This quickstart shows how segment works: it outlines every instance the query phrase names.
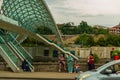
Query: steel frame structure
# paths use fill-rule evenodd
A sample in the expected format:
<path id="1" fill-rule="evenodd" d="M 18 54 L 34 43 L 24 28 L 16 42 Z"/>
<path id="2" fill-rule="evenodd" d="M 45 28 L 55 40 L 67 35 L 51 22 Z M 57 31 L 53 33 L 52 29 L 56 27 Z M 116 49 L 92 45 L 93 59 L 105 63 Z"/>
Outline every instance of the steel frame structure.
<path id="1" fill-rule="evenodd" d="M 3 0 L 2 8 L 3 12 L 4 15 L 8 17 L 17 21 L 18 21 L 19 26 L 25 29 L 35 33 L 37 28 L 40 27 L 47 27 L 52 30 L 52 32 L 56 34 L 56 35 L 62 43 L 62 38 L 54 20 L 52 16 L 48 7 L 47 6 L 46 2 L 43 0 Z"/>

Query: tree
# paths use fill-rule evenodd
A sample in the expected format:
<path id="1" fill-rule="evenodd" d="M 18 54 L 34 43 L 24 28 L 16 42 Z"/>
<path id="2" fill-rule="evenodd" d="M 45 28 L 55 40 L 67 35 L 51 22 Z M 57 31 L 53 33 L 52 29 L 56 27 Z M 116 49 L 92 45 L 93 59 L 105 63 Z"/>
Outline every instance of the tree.
<path id="1" fill-rule="evenodd" d="M 65 24 L 59 28 L 63 34 L 69 34 L 67 35 L 74 34 L 81 34 L 85 33 L 90 34 L 108 34 L 109 30 L 108 29 L 104 29 L 100 28 L 92 27 L 90 25 L 89 26 L 87 22 L 83 21 L 82 20 L 78 26 L 71 27 L 71 25 L 67 23 Z"/>
<path id="2" fill-rule="evenodd" d="M 91 31 L 91 27 L 86 23 L 88 22 L 83 21 L 80 23 L 81 24 L 77 26 L 79 27 L 81 32 L 84 33 L 89 33 Z"/>
<path id="3" fill-rule="evenodd" d="M 93 29 L 92 27 L 92 33 L 95 34 L 108 34 L 109 32 L 109 30 L 107 29 L 98 28 L 94 27 Z"/>
<path id="4" fill-rule="evenodd" d="M 120 56 L 120 51 L 118 50 L 114 50 L 112 54 L 113 57 L 116 53 Z"/>
<path id="5" fill-rule="evenodd" d="M 41 34 L 47 35 L 52 34 L 53 34 L 52 30 L 47 27 L 42 26 L 36 29 L 36 33 Z"/>
<path id="6" fill-rule="evenodd" d="M 81 44 L 83 46 L 93 46 L 94 44 L 94 40 L 92 36 L 91 35 L 83 34 L 81 35 L 75 40 L 75 44 Z"/>
<path id="7" fill-rule="evenodd" d="M 97 42 L 97 45 L 102 46 L 106 46 L 107 45 L 106 41 L 104 37 L 100 37 Z"/>
<path id="8" fill-rule="evenodd" d="M 115 45 L 115 42 L 113 41 L 117 41 L 114 39 L 116 39 L 115 35 L 109 34 L 107 38 L 107 44 L 111 45 Z"/>

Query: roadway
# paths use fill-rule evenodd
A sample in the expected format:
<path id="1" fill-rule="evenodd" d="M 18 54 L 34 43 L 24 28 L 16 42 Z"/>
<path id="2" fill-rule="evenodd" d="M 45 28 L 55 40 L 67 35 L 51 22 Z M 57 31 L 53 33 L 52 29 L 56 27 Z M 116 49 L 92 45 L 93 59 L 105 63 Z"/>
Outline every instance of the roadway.
<path id="1" fill-rule="evenodd" d="M 0 80 L 74 80 L 75 75 L 77 75 L 77 73 L 68 73 L 64 72 L 66 73 L 62 72 L 25 72 L 17 73 L 6 71 L 0 71 Z"/>

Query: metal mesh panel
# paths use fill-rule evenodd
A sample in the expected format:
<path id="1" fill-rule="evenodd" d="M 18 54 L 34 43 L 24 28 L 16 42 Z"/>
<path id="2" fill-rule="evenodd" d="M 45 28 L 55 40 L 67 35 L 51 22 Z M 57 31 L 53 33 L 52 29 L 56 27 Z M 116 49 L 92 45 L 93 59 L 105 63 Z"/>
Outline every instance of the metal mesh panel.
<path id="1" fill-rule="evenodd" d="M 4 15 L 17 21 L 18 21 L 19 25 L 19 26 L 23 27 L 23 28 L 33 32 L 35 32 L 35 30 L 39 27 L 46 27 L 50 28 L 53 32 L 54 33 L 58 35 L 60 35 L 58 31 L 58 28 L 57 28 L 55 23 L 50 13 L 48 8 L 47 7 L 45 2 L 43 1 L 45 0 L 3 0 L 3 4 L 2 7 Z"/>

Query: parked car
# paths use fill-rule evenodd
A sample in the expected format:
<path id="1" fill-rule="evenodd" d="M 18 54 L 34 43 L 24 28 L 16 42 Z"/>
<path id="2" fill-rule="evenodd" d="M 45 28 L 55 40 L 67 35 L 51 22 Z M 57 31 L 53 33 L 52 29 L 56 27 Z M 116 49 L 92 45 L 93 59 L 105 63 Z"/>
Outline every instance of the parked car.
<path id="1" fill-rule="evenodd" d="M 85 71 L 87 72 L 80 73 L 75 76 L 75 80 L 120 80 L 120 60 L 114 60 L 116 61 L 111 61 L 107 63 L 96 69 L 89 71 Z"/>

